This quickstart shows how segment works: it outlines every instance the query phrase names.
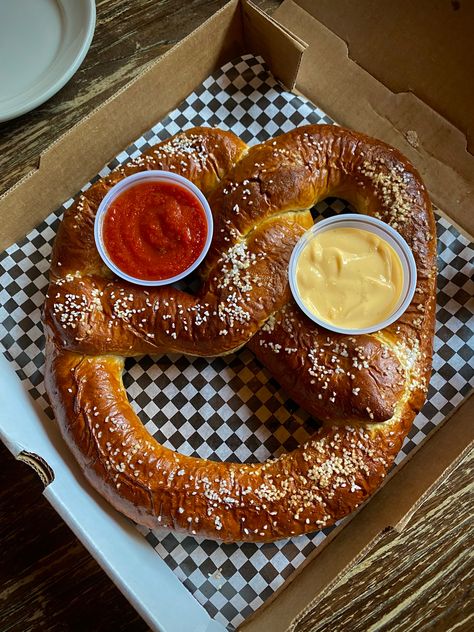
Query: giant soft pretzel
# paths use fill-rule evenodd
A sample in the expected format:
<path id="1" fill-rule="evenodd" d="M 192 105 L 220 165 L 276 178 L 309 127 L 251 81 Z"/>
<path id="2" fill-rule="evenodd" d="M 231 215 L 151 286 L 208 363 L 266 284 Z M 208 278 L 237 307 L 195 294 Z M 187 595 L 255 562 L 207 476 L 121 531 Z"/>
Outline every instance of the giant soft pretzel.
<path id="1" fill-rule="evenodd" d="M 62 433 L 90 482 L 111 504 L 135 521 L 152 528 L 159 525 L 227 541 L 266 541 L 317 530 L 348 514 L 377 488 L 398 452 L 416 414 L 424 401 L 430 374 L 435 303 L 435 227 L 429 198 L 417 172 L 398 151 L 376 140 L 336 126 L 306 126 L 250 149 L 232 134 L 215 129 L 196 128 L 173 137 L 94 184 L 66 211 L 54 245 L 49 292 L 45 307 L 47 390 Z M 124 356 L 176 352 L 206 356 L 227 354 L 247 344 L 293 399 L 324 423 L 309 441 L 292 452 L 259 464 L 222 463 L 185 456 L 162 447 L 149 435 L 128 402 L 122 379 Z M 397 323 L 373 335 L 341 336 L 316 327 L 299 311 L 288 290 L 287 267 L 292 249 L 303 232 L 313 224 L 309 208 L 328 195 L 344 197 L 364 213 L 376 215 L 399 231 L 413 250 L 419 275 L 413 304 Z M 129 285 L 114 276 L 103 264 L 94 244 L 93 223 L 98 204 L 110 187 L 126 175 L 145 169 L 172 170 L 191 179 L 207 196 L 215 218 L 214 240 L 202 270 L 203 285 L 196 297 L 169 287 L 149 289 Z"/>

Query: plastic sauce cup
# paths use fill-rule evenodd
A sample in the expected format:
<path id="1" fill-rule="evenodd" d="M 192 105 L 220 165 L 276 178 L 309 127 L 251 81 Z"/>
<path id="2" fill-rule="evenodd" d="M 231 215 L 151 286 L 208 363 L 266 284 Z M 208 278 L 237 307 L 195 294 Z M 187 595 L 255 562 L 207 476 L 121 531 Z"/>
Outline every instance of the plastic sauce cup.
<path id="1" fill-rule="evenodd" d="M 389 225 L 376 218 L 361 214 L 345 214 L 329 218 L 318 222 L 303 235 L 294 247 L 289 264 L 289 283 L 294 298 L 300 309 L 312 320 L 323 328 L 339 333 L 352 335 L 371 333 L 383 329 L 397 320 L 406 310 L 410 304 L 416 288 L 417 274 L 416 266 L 412 251 L 402 236 Z M 384 320 L 369 327 L 358 329 L 342 328 L 320 318 L 307 308 L 300 295 L 296 279 L 296 270 L 299 257 L 307 243 L 316 235 L 337 228 L 352 228 L 364 230 L 375 234 L 389 244 L 399 257 L 403 272 L 403 287 L 398 301 L 392 313 Z"/>
<path id="2" fill-rule="evenodd" d="M 212 240 L 213 230 L 213 219 L 211 210 L 203 193 L 189 180 L 181 175 L 159 170 L 154 170 L 136 173 L 123 179 L 110 189 L 101 202 L 96 213 L 94 228 L 94 235 L 97 248 L 102 259 L 111 271 L 121 278 L 132 283 L 144 286 L 161 286 L 178 282 L 195 270 L 203 261 L 209 249 Z M 156 280 L 147 280 L 131 276 L 121 270 L 111 259 L 105 247 L 102 235 L 103 222 L 110 205 L 125 191 L 141 183 L 150 181 L 168 183 L 179 186 L 191 193 L 203 209 L 206 220 L 207 236 L 202 250 L 198 257 L 187 269 L 172 277 Z"/>

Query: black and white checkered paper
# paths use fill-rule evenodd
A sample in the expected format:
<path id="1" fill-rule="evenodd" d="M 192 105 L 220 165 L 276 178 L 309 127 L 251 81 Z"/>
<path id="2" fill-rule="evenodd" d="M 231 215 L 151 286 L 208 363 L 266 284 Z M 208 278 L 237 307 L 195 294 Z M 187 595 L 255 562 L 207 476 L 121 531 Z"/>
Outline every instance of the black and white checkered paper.
<path id="1" fill-rule="evenodd" d="M 280 390 L 278 385 L 248 350 L 244 349 L 233 355 L 211 359 L 198 359 L 182 356 L 147 357 L 128 361 L 124 379 L 132 404 L 148 430 L 160 443 L 186 454 L 219 460 L 259 461 L 294 448 L 314 431 L 316 423 Z M 271 544 L 223 544 L 161 530 L 152 531 L 139 527 L 140 532 L 211 615 L 232 629 L 259 607 L 323 541 L 330 530 Z M 115 158 L 97 177 L 104 175 L 152 145 L 184 129 L 199 125 L 216 126 L 233 131 L 249 144 L 254 144 L 306 123 L 333 123 L 326 114 L 303 98 L 284 91 L 269 73 L 260 58 L 245 56 L 212 75 L 173 112 Z M 472 341 L 473 317 L 467 303 L 473 294 L 471 262 L 474 246 L 445 219 L 437 217 L 439 244 L 439 270 L 437 326 L 433 372 L 427 403 L 417 418 L 397 460 L 398 465 L 466 396 L 473 384 Z M 25 381 L 32 398 L 50 414 L 43 384 L 44 344 L 40 313 L 47 285 L 48 260 L 59 220 L 72 198 L 43 222 L 24 239 L 0 255 L 0 338 L 6 356 L 21 379 Z M 313 215 L 329 215 L 347 210 L 344 202 L 328 199 L 317 206 Z"/>

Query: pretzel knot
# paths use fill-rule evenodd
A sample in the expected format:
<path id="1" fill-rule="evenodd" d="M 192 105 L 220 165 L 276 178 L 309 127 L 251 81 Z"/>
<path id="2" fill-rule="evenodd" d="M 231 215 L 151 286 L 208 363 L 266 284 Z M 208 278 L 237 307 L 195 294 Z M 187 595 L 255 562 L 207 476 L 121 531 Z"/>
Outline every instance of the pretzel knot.
<path id="1" fill-rule="evenodd" d="M 379 141 L 336 126 L 306 126 L 251 148 L 232 134 L 217 129 L 195 128 L 171 138 L 94 184 L 66 212 L 54 244 L 49 291 L 44 313 L 46 336 L 46 387 L 61 431 L 90 482 L 111 504 L 135 521 L 152 528 L 158 525 L 228 541 L 267 541 L 317 530 L 350 513 L 380 485 L 426 396 L 431 364 L 435 301 L 435 226 L 429 198 L 417 172 L 400 153 Z M 247 344 L 286 392 L 323 424 L 307 443 L 277 458 L 258 464 L 219 462 L 185 456 L 160 446 L 147 432 L 129 404 L 121 377 L 126 356 L 175 352 L 199 356 L 229 354 Z M 379 217 L 399 231 L 412 248 L 419 276 L 414 301 L 398 322 L 372 335 L 340 336 L 315 326 L 297 307 L 290 295 L 287 274 L 288 262 L 295 243 L 312 224 L 310 208 L 329 195 L 343 197 L 362 212 Z M 119 280 L 104 266 L 95 247 L 93 229 L 95 213 L 106 192 L 124 176 L 147 169 L 171 170 L 192 180 L 208 198 L 214 217 L 214 239 L 202 268 L 202 286 L 195 296 L 170 286 L 146 290 Z"/>

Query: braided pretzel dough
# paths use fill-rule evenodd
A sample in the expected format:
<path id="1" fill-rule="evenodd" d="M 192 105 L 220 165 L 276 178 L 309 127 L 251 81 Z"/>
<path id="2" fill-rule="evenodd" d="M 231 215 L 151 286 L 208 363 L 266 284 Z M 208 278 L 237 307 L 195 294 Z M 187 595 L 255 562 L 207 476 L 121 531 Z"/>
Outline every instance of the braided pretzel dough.
<path id="1" fill-rule="evenodd" d="M 430 374 L 435 305 L 435 226 L 429 198 L 417 172 L 399 152 L 376 140 L 336 126 L 306 126 L 249 149 L 235 135 L 216 129 L 196 128 L 173 137 L 94 184 L 66 211 L 54 245 L 49 292 L 45 307 L 46 349 L 46 387 L 61 431 L 91 484 L 117 508 L 135 521 L 152 528 L 158 525 L 226 541 L 267 541 L 321 529 L 351 512 L 380 485 L 425 398 Z M 121 376 L 126 356 L 174 352 L 205 356 L 230 353 L 247 344 L 291 397 L 324 423 L 310 440 L 292 452 L 260 464 L 219 463 L 185 456 L 162 447 L 149 435 L 128 402 Z M 312 223 L 310 208 L 326 196 L 339 196 L 390 224 L 402 234 L 414 252 L 418 275 L 415 297 L 408 311 L 393 325 L 372 335 L 342 336 L 317 328 L 294 304 L 288 288 L 287 267 L 294 244 Z M 95 213 L 102 197 L 122 177 L 144 169 L 169 169 L 192 180 L 206 194 L 214 214 L 215 236 L 202 270 L 203 284 L 196 297 L 168 286 L 146 290 L 119 280 L 103 265 L 94 244 L 93 227 Z"/>

